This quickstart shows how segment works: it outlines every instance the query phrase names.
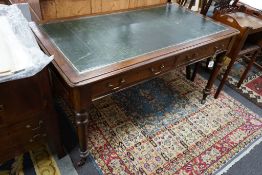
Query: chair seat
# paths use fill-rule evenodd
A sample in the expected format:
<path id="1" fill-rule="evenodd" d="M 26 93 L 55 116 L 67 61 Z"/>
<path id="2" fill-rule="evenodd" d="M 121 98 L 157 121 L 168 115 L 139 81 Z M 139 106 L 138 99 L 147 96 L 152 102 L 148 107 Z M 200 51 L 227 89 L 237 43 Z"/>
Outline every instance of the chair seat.
<path id="1" fill-rule="evenodd" d="M 246 42 L 242 49 L 239 53 L 239 57 L 243 56 L 247 54 L 252 53 L 256 51 L 261 49 L 261 47 L 260 46 L 256 44 L 250 43 L 247 42 L 247 44 Z"/>

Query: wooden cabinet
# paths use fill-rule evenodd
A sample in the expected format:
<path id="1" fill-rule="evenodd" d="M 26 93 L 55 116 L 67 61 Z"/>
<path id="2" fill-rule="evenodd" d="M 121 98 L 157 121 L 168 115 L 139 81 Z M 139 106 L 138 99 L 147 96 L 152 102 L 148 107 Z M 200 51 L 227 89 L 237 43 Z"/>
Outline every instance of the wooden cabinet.
<path id="1" fill-rule="evenodd" d="M 1 83 L 0 84 L 0 154 L 0 163 L 16 156 L 36 146 L 40 143 L 49 143 L 52 148 L 56 150 L 60 157 L 62 156 L 63 150 L 61 145 L 60 138 L 57 115 L 53 108 L 53 103 L 50 88 L 48 70 L 46 68 L 33 77 Z"/>

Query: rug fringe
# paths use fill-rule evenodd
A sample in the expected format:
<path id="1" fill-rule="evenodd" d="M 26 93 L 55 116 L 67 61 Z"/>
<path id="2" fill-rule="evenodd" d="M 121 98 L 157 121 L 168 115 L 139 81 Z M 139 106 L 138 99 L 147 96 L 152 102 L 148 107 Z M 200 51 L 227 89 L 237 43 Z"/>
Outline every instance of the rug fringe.
<path id="1" fill-rule="evenodd" d="M 251 150 L 256 146 L 262 142 L 262 137 L 261 137 L 254 142 L 244 151 L 243 152 L 243 153 L 237 156 L 227 165 L 216 173 L 214 174 L 218 175 L 221 175 L 225 173 L 236 163 L 245 156 L 250 153 Z"/>

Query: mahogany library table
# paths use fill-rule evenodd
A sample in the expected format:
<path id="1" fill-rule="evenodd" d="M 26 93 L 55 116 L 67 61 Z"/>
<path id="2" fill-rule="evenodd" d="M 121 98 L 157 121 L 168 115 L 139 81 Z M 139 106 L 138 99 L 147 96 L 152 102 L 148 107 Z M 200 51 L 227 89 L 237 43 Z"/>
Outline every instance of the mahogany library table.
<path id="1" fill-rule="evenodd" d="M 216 55 L 216 62 L 213 71 L 203 92 L 203 103 L 210 93 L 212 86 L 223 63 L 223 57 L 231 47 L 235 37 L 239 32 L 237 30 L 215 22 L 209 19 L 174 4 L 166 4 L 168 5 L 157 6 L 130 11 L 120 12 L 112 14 L 58 20 L 42 24 L 30 23 L 31 27 L 38 40 L 40 45 L 45 52 L 50 55 L 54 55 L 53 68 L 53 81 L 57 95 L 63 97 L 66 102 L 70 105 L 75 112 L 75 117 L 80 148 L 80 155 L 81 159 L 79 165 L 84 164 L 86 158 L 88 154 L 87 145 L 87 138 L 88 112 L 91 106 L 93 100 L 152 78 L 176 68 L 194 63 L 212 56 Z"/>

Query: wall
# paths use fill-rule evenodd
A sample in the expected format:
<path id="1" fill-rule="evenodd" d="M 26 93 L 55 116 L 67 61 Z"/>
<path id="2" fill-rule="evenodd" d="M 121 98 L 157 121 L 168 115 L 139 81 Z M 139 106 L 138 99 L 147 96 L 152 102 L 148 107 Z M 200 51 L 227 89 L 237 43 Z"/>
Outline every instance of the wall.
<path id="1" fill-rule="evenodd" d="M 84 15 L 99 13 L 104 13 L 122 10 L 135 8 L 148 6 L 153 5 L 162 4 L 167 2 L 167 0 L 40 0 L 41 13 L 42 19 L 48 20 L 49 19 L 61 18 L 73 16 Z M 39 0 L 28 0 L 35 6 L 35 2 Z"/>

